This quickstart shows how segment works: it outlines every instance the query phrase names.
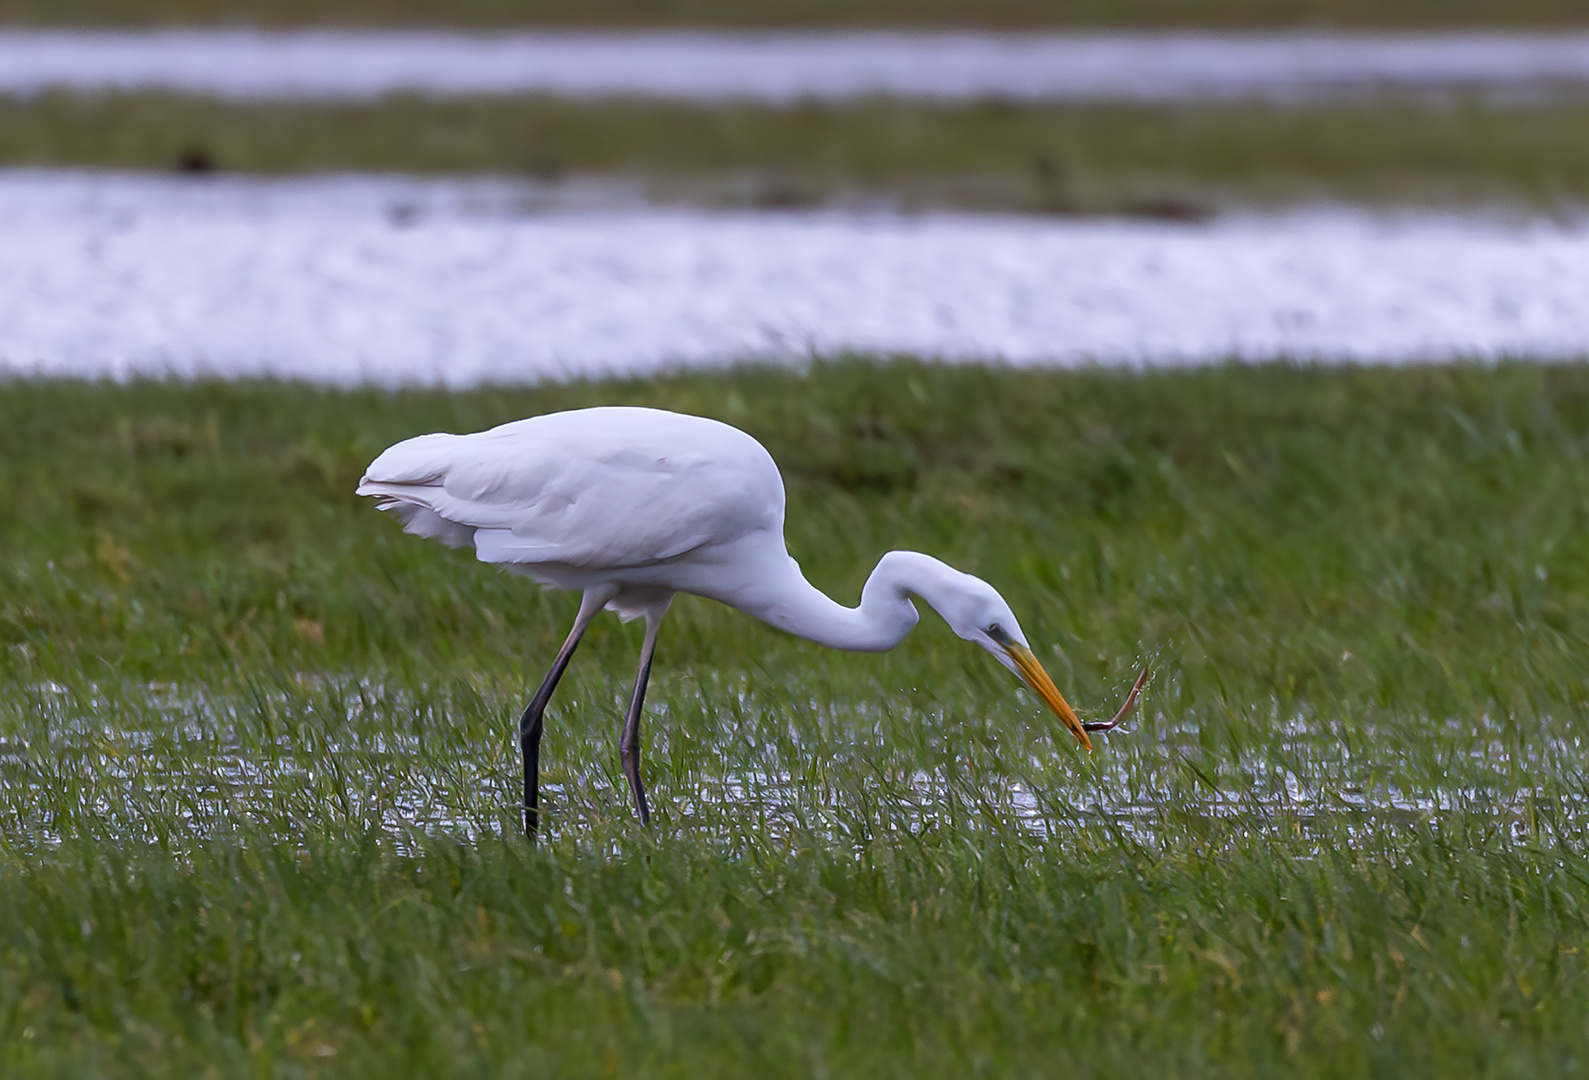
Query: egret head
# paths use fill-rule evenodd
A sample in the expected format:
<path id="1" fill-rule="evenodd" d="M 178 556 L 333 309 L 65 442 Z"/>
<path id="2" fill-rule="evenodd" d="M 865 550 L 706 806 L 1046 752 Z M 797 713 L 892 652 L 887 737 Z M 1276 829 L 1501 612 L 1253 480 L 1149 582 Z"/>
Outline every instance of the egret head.
<path id="1" fill-rule="evenodd" d="M 971 575 L 961 574 L 952 595 L 935 599 L 933 606 L 960 637 L 986 649 L 1043 700 L 1088 750 L 1092 748 L 1087 731 L 1033 653 L 1010 607 L 992 586 Z"/>

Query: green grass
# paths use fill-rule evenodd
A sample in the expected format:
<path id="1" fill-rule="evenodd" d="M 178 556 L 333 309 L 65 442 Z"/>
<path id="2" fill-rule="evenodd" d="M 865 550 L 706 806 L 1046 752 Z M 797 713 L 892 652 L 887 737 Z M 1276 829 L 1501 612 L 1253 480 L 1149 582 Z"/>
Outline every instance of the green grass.
<path id="1" fill-rule="evenodd" d="M 1039 27 L 1267 27 L 1271 26 L 1458 27 L 1478 26 L 1543 27 L 1582 25 L 1589 21 L 1585 0 L 1299 0 L 937 0 L 603 0 L 452 0 L 444 5 L 431 0 L 0 0 L 0 22 L 40 25 L 113 25 L 241 23 L 263 25 L 379 25 L 671 27 L 850 27 L 905 26 L 1013 29 Z"/>
<path id="2" fill-rule="evenodd" d="M 1589 1063 L 1589 805 L 1582 759 L 1589 739 L 1589 368 L 1581 365 L 1332 370 L 1228 367 L 1182 372 L 1038 372 L 840 361 L 811 368 L 457 393 L 228 384 L 9 382 L 0 396 L 0 1073 L 28 1075 L 827 1076 L 1574 1076 Z M 926 549 L 998 585 L 1061 686 L 1087 713 L 1108 713 L 1145 656 L 1155 669 L 1138 719 L 1087 755 L 1002 670 L 930 617 L 896 653 L 849 657 L 784 637 L 703 601 L 681 599 L 664 630 L 646 733 L 656 833 L 634 827 L 616 767 L 616 732 L 638 630 L 599 620 L 548 718 L 549 836 L 533 850 L 514 835 L 512 723 L 572 615 L 573 601 L 403 534 L 350 491 L 365 462 L 393 439 L 596 402 L 643 402 L 719 416 L 757 434 L 785 468 L 791 549 L 815 582 L 851 602 L 876 556 L 893 545 Z"/>
<path id="3" fill-rule="evenodd" d="M 0 104 L 0 164 L 168 168 L 197 151 L 222 169 L 268 173 L 331 170 L 509 173 L 545 178 L 639 177 L 657 198 L 788 205 L 881 194 L 909 206 L 946 205 L 1015 210 L 1193 212 L 1227 204 L 1327 198 L 1405 203 L 1450 204 L 1508 200 L 1539 205 L 1581 202 L 1589 195 L 1589 105 L 1565 103 L 1503 108 L 1466 100 L 1445 103 L 1383 102 L 1286 107 L 1240 104 L 1175 107 L 959 105 L 943 106 L 876 100 L 827 108 L 702 107 L 639 101 L 580 103 L 538 98 L 441 103 L 400 97 L 360 106 L 242 105 L 163 95 L 90 97 L 56 94 Z"/>

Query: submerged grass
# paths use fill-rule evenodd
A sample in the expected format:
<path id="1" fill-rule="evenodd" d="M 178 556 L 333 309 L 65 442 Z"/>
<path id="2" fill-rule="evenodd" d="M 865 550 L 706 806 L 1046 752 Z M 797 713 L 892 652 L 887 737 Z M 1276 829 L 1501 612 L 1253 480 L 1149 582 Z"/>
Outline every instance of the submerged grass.
<path id="1" fill-rule="evenodd" d="M 1581 204 L 1589 197 L 1589 104 L 1575 100 L 1506 105 L 1478 100 L 1375 100 L 1297 105 L 1236 103 L 1175 106 L 963 104 L 939 105 L 888 100 L 778 108 L 744 105 L 702 106 L 633 100 L 578 102 L 538 97 L 444 102 L 398 96 L 363 105 L 241 104 L 162 94 L 89 96 L 55 93 L 0 103 L 0 164 L 171 169 L 200 167 L 262 173 L 333 171 L 488 172 L 529 176 L 548 182 L 597 176 L 634 178 L 653 198 L 780 206 L 883 197 L 908 207 L 938 205 L 1060 213 L 1097 211 L 1190 214 L 1234 203 L 1330 199 L 1437 204 L 1511 201 L 1536 205 Z"/>
<path id="2" fill-rule="evenodd" d="M 1037 1074 L 1572 1076 L 1589 1062 L 1589 792 L 1583 768 L 1589 696 L 1589 368 L 1575 365 L 1320 370 L 1280 366 L 1151 373 L 1018 371 L 855 361 L 660 379 L 454 393 L 243 384 L 9 382 L 0 401 L 0 1003 L 0 1067 L 8 1075 L 262 1074 L 935 1076 Z M 1139 719 L 1086 757 L 1001 670 L 928 618 L 904 648 L 881 657 L 829 654 L 700 601 L 681 600 L 665 628 L 647 735 L 656 835 L 633 828 L 616 765 L 617 723 L 639 640 L 635 628 L 599 620 L 550 715 L 550 836 L 533 850 L 515 837 L 513 717 L 571 618 L 573 602 L 404 535 L 350 494 L 364 463 L 393 439 L 600 402 L 650 403 L 724 418 L 764 440 L 789 481 L 791 549 L 818 585 L 851 599 L 878 554 L 895 545 L 928 550 L 997 584 L 1072 700 L 1107 712 L 1145 657 L 1155 670 Z"/>

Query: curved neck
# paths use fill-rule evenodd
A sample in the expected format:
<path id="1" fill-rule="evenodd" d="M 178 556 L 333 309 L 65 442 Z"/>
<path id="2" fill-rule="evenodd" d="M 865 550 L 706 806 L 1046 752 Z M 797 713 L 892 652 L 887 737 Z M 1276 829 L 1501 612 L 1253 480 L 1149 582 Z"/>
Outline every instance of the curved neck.
<path id="1" fill-rule="evenodd" d="M 937 559 L 917 552 L 895 551 L 882 556 L 863 588 L 859 607 L 845 608 L 808 583 L 794 560 L 784 554 L 782 566 L 756 595 L 734 605 L 777 628 L 830 647 L 852 651 L 886 651 L 901 643 L 920 618 L 910 598 L 916 596 L 932 605 L 939 586 L 961 575 Z"/>

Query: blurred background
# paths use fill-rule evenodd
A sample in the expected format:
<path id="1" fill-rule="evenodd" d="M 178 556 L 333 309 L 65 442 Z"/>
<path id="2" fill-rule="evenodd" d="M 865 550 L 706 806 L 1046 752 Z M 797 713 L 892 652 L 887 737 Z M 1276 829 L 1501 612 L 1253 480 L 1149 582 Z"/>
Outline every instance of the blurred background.
<path id="1" fill-rule="evenodd" d="M 1491 26 L 1554 28 L 1581 25 L 1586 9 L 1576 0 L 1221 0 L 917 0 L 759 0 L 753 3 L 711 0 L 463 0 L 444 4 L 431 0 L 17 0 L 8 0 L 0 10 L 12 24 L 79 25 L 241 24 L 265 26 L 334 25 L 451 25 L 492 28 L 527 25 L 628 28 L 721 26 L 762 28 L 911 26 L 1018 30 L 1128 26 L 1154 28 L 1346 27 L 1403 28 Z"/>
<path id="2" fill-rule="evenodd" d="M 340 378 L 379 376 L 389 359 L 405 376 L 450 382 L 852 350 L 972 359 L 1143 362 L 1252 358 L 1394 359 L 1582 354 L 1589 333 L 1572 295 L 1586 270 L 1576 222 L 1589 182 L 1589 6 L 1581 1 L 1075 0 L 1071 2 L 612 0 L 557 2 L 374 0 L 0 0 L 0 210 L 31 238 L 0 258 L 0 358 L 34 370 L 255 368 L 311 376 L 334 354 Z M 807 215 L 798 235 L 708 216 L 657 234 L 633 215 L 653 209 Z M 241 295 L 285 276 L 317 284 L 250 309 Z M 947 213 L 1002 218 L 978 234 L 933 232 Z M 420 228 L 424 240 L 337 232 L 378 222 L 385 231 Z M 390 313 L 430 299 L 438 310 L 396 326 Z M 920 268 L 959 260 L 974 271 L 926 280 Z M 162 285 L 139 268 L 151 263 L 186 265 Z M 607 310 L 581 301 L 606 288 L 628 299 Z M 1209 280 L 1235 266 L 1238 286 L 1208 295 Z M 206 188 L 149 186 L 161 177 L 204 178 Z M 401 360 L 396 340 L 429 342 L 419 359 Z M 372 176 L 435 179 L 439 184 L 354 182 Z M 496 224 L 471 240 L 457 238 L 485 214 Z M 334 205 L 342 225 L 302 222 Z M 203 236 L 174 219 L 207 212 Z M 123 216 L 108 224 L 90 211 L 112 203 Z M 339 176 L 338 189 L 292 187 Z M 83 302 L 49 315 L 61 294 Z"/>
<path id="3" fill-rule="evenodd" d="M 332 170 L 500 173 L 542 180 L 615 177 L 640 184 L 652 198 L 785 207 L 878 196 L 912 207 L 943 205 L 1041 212 L 1118 212 L 1188 216 L 1231 205 L 1329 199 L 1444 205 L 1492 202 L 1554 208 L 1582 197 L 1589 180 L 1589 107 L 1579 87 L 1551 86 L 1548 72 L 1530 89 L 1526 71 L 1510 85 L 1445 84 L 1385 89 L 1385 74 L 1336 75 L 1338 93 L 1283 100 L 1283 90 L 1145 104 L 1111 99 L 1106 88 L 1090 101 L 1012 100 L 996 93 L 932 102 L 879 93 L 838 101 L 795 100 L 778 107 L 736 100 L 684 103 L 647 93 L 571 97 L 529 92 L 470 96 L 401 90 L 359 102 L 220 102 L 202 94 L 94 88 L 84 71 L 77 87 L 37 86 L 11 95 L 0 110 L 0 160 L 8 165 L 93 166 L 279 173 Z M 1406 36 L 1492 30 L 1560 37 L 1589 21 L 1583 0 L 1394 0 L 1068 0 L 800 2 L 796 0 L 592 0 L 581 2 L 362 0 L 3 0 L 0 22 L 12 28 L 454 28 L 494 33 L 550 28 L 642 33 L 648 30 L 965 31 L 1023 35 L 1109 31 L 1284 31 L 1300 36 L 1362 31 Z"/>

